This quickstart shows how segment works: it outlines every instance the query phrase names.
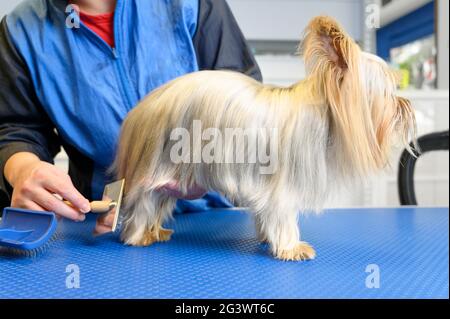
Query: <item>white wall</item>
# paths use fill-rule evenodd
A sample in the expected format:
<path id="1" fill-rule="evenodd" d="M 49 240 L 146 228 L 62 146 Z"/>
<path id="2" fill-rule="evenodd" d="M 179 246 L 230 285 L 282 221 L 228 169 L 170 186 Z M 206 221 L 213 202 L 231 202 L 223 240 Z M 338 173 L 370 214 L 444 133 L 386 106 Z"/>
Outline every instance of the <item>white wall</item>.
<path id="1" fill-rule="evenodd" d="M 11 11 L 15 6 L 21 2 L 21 0 L 1 0 L 0 3 L 0 18 Z"/>
<path id="2" fill-rule="evenodd" d="M 362 34 L 362 0 L 276 0 L 227 0 L 246 37 L 252 40 L 299 40 L 304 29 L 311 18 L 318 15 L 329 15 L 334 17 L 341 22 L 349 34 L 357 40 L 361 40 Z"/>

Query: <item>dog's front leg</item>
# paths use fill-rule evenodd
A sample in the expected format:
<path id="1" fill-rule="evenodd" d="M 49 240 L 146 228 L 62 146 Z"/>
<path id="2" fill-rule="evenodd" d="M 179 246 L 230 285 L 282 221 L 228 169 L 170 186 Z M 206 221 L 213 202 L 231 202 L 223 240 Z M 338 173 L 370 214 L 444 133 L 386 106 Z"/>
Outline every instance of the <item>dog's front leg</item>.
<path id="1" fill-rule="evenodd" d="M 274 210 L 259 212 L 256 217 L 257 230 L 259 237 L 270 244 L 271 250 L 276 258 L 284 260 L 292 260 L 296 261 L 301 260 L 315 259 L 315 251 L 309 244 L 300 240 L 300 235 L 297 218 L 298 214 L 294 209 L 288 213 L 283 209 L 276 209 Z"/>

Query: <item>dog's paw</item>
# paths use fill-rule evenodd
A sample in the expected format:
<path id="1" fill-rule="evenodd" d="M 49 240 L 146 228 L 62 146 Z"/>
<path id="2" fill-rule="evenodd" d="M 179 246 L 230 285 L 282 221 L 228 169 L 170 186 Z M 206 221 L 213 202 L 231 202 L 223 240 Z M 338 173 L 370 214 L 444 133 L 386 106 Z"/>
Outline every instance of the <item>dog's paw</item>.
<path id="1" fill-rule="evenodd" d="M 172 233 L 173 235 L 173 230 L 160 227 L 158 230 L 146 231 L 145 231 L 143 235 L 140 239 L 136 240 L 126 241 L 126 243 L 133 246 L 142 247 L 149 246 L 154 243 L 157 242 L 162 242 L 169 241 L 171 238 Z"/>
<path id="2" fill-rule="evenodd" d="M 293 249 L 287 250 L 281 250 L 276 254 L 276 258 L 286 261 L 302 261 L 307 260 L 314 259 L 316 255 L 315 251 L 312 246 L 305 242 L 299 242 Z"/>
<path id="3" fill-rule="evenodd" d="M 171 235 L 172 235 L 174 231 L 172 229 L 168 229 L 160 228 L 159 231 L 158 241 L 162 242 L 167 241 L 169 241 L 171 239 Z"/>
<path id="4" fill-rule="evenodd" d="M 129 243 L 133 246 L 142 247 L 149 246 L 157 241 L 156 233 L 152 231 L 146 231 L 140 239 Z"/>

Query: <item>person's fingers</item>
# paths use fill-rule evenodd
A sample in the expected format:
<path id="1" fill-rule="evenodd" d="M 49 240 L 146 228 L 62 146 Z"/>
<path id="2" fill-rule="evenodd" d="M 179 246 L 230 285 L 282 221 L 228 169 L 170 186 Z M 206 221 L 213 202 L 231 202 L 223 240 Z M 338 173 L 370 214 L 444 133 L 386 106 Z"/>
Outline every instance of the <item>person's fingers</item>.
<path id="1" fill-rule="evenodd" d="M 97 223 L 94 230 L 94 235 L 97 236 L 112 232 L 112 227 L 110 226 L 105 225 Z"/>
<path id="2" fill-rule="evenodd" d="M 29 210 L 40 211 L 46 211 L 43 207 L 37 204 L 32 201 L 25 201 L 25 202 L 16 206 L 14 207 L 16 207 Z"/>
<path id="3" fill-rule="evenodd" d="M 101 215 L 103 216 L 98 217 L 97 222 L 102 224 L 108 226 L 112 227 L 114 222 L 115 217 L 115 213 L 111 212 L 109 213 Z"/>
<path id="4" fill-rule="evenodd" d="M 46 209 L 39 205 L 31 201 L 27 201 L 21 204 L 16 204 L 12 203 L 12 207 L 15 207 L 29 210 L 36 211 L 47 211 Z M 55 214 L 58 221 L 62 218 L 60 215 Z"/>
<path id="5" fill-rule="evenodd" d="M 96 223 L 95 229 L 94 231 L 94 235 L 101 235 L 107 233 L 112 232 L 112 227 L 114 222 L 115 214 L 116 213 L 107 213 L 109 214 L 104 214 L 98 217 Z"/>
<path id="6" fill-rule="evenodd" d="M 85 215 L 77 210 L 72 208 L 57 198 L 52 194 L 42 189 L 37 189 L 35 193 L 32 196 L 32 200 L 37 204 L 45 209 L 45 210 L 54 212 L 54 213 L 63 217 L 68 218 L 75 221 L 85 221 Z"/>
<path id="7" fill-rule="evenodd" d="M 69 176 L 67 175 L 58 178 L 49 178 L 43 182 L 43 186 L 49 191 L 57 194 L 72 204 L 74 208 L 79 210 L 80 212 L 85 213 L 89 212 L 91 210 L 89 201 L 75 188 Z"/>
<path id="8" fill-rule="evenodd" d="M 21 199 L 23 200 L 13 200 L 11 203 L 11 207 L 14 207 L 28 210 L 37 211 L 47 211 L 49 210 L 36 203 L 31 200 L 25 199 L 26 200 Z M 62 218 L 61 216 L 55 213 L 56 217 L 58 221 Z"/>
<path id="9" fill-rule="evenodd" d="M 12 196 L 12 201 L 11 205 L 14 207 L 20 207 L 33 210 L 40 210 L 53 211 L 57 216 L 61 216 L 80 221 L 86 219 L 81 210 L 88 211 L 90 207 L 89 203 L 74 187 L 68 175 L 50 164 L 43 162 L 37 164 L 28 166 L 16 180 Z M 75 209 L 70 207 L 54 197 L 52 193 L 58 193 L 69 199 L 75 205 Z"/>

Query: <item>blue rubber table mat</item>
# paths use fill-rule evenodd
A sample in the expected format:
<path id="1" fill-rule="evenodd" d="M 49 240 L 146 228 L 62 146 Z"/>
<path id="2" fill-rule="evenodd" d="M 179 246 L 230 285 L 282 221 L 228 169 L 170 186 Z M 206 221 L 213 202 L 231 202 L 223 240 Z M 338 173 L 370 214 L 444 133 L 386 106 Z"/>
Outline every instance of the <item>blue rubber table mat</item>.
<path id="1" fill-rule="evenodd" d="M 176 230 L 171 241 L 142 248 L 124 246 L 113 233 L 96 239 L 90 235 L 95 222 L 91 219 L 84 223 L 62 222 L 58 227 L 58 236 L 44 252 L 30 258 L 0 251 L 0 298 L 448 298 L 449 294 L 449 213 L 448 208 L 399 208 L 395 209 L 349 209 L 329 210 L 320 215 L 305 215 L 300 218 L 302 237 L 316 248 L 317 256 L 315 260 L 306 262 L 282 262 L 271 257 L 266 246 L 256 240 L 253 222 L 250 214 L 234 210 L 217 210 L 176 216 L 170 226 Z M 365 280 L 372 274 L 365 271 L 368 265 L 376 265 L 379 272 L 379 288 L 368 288 Z M 66 280 L 71 273 L 74 264 L 79 270 L 79 288 L 67 289 Z"/>

